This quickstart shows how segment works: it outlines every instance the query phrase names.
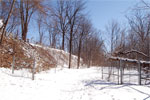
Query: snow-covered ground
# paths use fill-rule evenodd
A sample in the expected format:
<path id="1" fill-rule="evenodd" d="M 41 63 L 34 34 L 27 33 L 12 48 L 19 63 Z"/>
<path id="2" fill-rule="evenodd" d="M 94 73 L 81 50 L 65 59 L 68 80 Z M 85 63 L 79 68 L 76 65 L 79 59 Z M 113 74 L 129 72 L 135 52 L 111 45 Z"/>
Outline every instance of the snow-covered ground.
<path id="1" fill-rule="evenodd" d="M 0 19 L 0 29 L 2 27 L 3 23 L 2 19 Z"/>
<path id="2" fill-rule="evenodd" d="M 15 74 L 12 75 L 10 69 L 0 68 L 0 100 L 150 100 L 150 86 L 128 85 L 129 84 L 117 85 L 115 83 L 107 82 L 104 77 L 102 81 L 101 74 L 101 70 L 100 68 L 92 67 L 93 68 L 83 69 L 79 69 L 55 68 L 45 72 L 43 72 L 36 74 L 35 79 L 33 82 L 31 79 L 31 74 L 24 70 L 15 71 Z M 103 69 L 107 71 L 107 68 Z"/>

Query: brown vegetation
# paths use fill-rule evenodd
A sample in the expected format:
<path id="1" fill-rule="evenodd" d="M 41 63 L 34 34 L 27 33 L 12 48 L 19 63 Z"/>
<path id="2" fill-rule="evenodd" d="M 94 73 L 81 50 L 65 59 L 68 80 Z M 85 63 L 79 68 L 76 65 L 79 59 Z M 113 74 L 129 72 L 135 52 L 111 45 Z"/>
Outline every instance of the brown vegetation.
<path id="1" fill-rule="evenodd" d="M 11 68 L 11 67 L 13 60 L 13 56 L 15 56 L 15 66 L 22 67 L 20 66 L 25 67 L 30 68 L 28 67 L 33 67 L 34 59 L 37 60 L 34 62 L 38 63 L 36 65 L 36 71 L 48 70 L 46 69 L 48 69 L 56 66 L 56 62 L 52 56 L 48 53 L 49 52 L 41 48 L 35 47 L 29 44 L 19 40 L 14 39 L 11 37 L 4 37 L 3 43 L 4 44 L 0 46 L 0 67 Z M 37 53 L 35 57 L 33 54 L 33 52 L 36 52 Z"/>

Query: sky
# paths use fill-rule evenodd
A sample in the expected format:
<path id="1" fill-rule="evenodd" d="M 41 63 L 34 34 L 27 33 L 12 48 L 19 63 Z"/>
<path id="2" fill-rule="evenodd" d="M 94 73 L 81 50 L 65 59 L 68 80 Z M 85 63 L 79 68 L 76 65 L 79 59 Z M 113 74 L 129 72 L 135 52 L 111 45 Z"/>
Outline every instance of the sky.
<path id="1" fill-rule="evenodd" d="M 117 21 L 121 24 L 123 24 L 127 22 L 126 17 L 125 19 L 125 15 L 127 15 L 129 11 L 133 8 L 133 6 L 137 4 L 140 0 L 86 0 L 87 2 L 86 1 L 86 6 L 85 13 L 86 11 L 88 15 L 91 20 L 93 25 L 96 29 L 104 31 L 107 24 L 113 20 L 116 20 Z M 30 34 L 31 33 L 33 33 L 37 32 L 36 29 L 36 28 L 29 30 L 30 33 L 29 33 L 32 38 L 33 37 L 37 37 L 33 39 L 37 40 L 39 38 L 36 36 L 33 35 L 35 34 Z M 104 34 L 103 33 L 103 38 L 104 40 L 107 39 L 108 36 Z M 36 27 L 36 25 L 33 25 L 33 27 Z"/>
<path id="2" fill-rule="evenodd" d="M 126 21 L 125 16 L 129 11 L 137 2 L 139 0 L 88 0 L 87 4 L 86 8 L 87 6 L 87 12 L 88 10 L 89 14 L 95 28 L 96 27 L 98 29 L 104 29 L 106 24 L 112 20 L 116 20 L 120 22 L 124 22 Z"/>
<path id="3" fill-rule="evenodd" d="M 107 25 L 113 20 L 118 21 L 120 25 L 124 25 L 128 22 L 125 16 L 129 14 L 135 5 L 137 5 L 137 2 L 138 4 L 140 0 L 88 0 L 86 7 L 87 7 L 88 15 L 89 15 L 94 27 L 97 29 L 102 31 L 102 38 L 105 42 L 106 49 L 109 49 L 109 42 L 108 38 L 109 38 L 107 34 L 103 31 L 105 31 L 106 25 Z"/>

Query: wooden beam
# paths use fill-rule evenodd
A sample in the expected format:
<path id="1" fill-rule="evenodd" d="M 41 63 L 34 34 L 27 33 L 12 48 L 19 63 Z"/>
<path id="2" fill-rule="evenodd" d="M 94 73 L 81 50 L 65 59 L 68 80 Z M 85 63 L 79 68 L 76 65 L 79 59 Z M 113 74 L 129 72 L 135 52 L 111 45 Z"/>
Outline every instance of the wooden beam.
<path id="1" fill-rule="evenodd" d="M 126 58 L 118 57 L 114 57 L 112 56 L 108 58 L 111 60 L 121 61 L 119 60 L 124 61 L 132 63 L 139 63 L 139 60 Z M 150 61 L 146 61 L 140 60 L 140 63 L 143 64 L 150 64 Z"/>

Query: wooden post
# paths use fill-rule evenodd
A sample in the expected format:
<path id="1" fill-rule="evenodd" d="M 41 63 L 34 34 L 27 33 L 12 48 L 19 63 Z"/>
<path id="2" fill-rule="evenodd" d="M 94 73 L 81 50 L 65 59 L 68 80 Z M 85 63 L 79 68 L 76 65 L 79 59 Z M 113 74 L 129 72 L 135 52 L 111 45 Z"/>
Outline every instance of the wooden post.
<path id="1" fill-rule="evenodd" d="M 102 80 L 103 78 L 103 66 L 101 67 L 102 75 Z"/>
<path id="2" fill-rule="evenodd" d="M 108 67 L 108 81 L 110 81 L 112 69 L 112 60 L 110 63 L 110 67 Z"/>
<path id="3" fill-rule="evenodd" d="M 140 61 L 138 61 L 138 82 L 140 86 L 141 84 L 141 70 Z"/>
<path id="4" fill-rule="evenodd" d="M 113 78 L 112 76 L 113 79 L 113 83 L 114 81 L 115 76 L 114 73 L 114 65 L 113 67 L 114 63 L 113 62 L 112 67 L 112 72 Z"/>
<path id="5" fill-rule="evenodd" d="M 57 64 L 55 68 L 55 74 L 56 72 Z"/>
<path id="6" fill-rule="evenodd" d="M 120 84 L 123 84 L 123 70 L 122 61 L 120 59 Z"/>
<path id="7" fill-rule="evenodd" d="M 120 75 L 119 74 L 120 62 L 118 62 L 118 86 L 119 84 L 119 77 Z"/>
<path id="8" fill-rule="evenodd" d="M 107 80 L 109 81 L 109 74 L 110 70 L 109 72 L 110 66 L 111 65 L 109 65 L 107 69 L 108 69 L 108 76 Z M 110 64 L 110 62 L 108 63 Z"/>
<path id="9" fill-rule="evenodd" d="M 14 74 L 14 70 L 15 62 L 15 55 L 13 55 L 12 67 L 12 74 Z"/>
<path id="10" fill-rule="evenodd" d="M 32 69 L 32 80 L 34 80 L 35 68 L 35 59 L 34 57 L 34 61 Z"/>

